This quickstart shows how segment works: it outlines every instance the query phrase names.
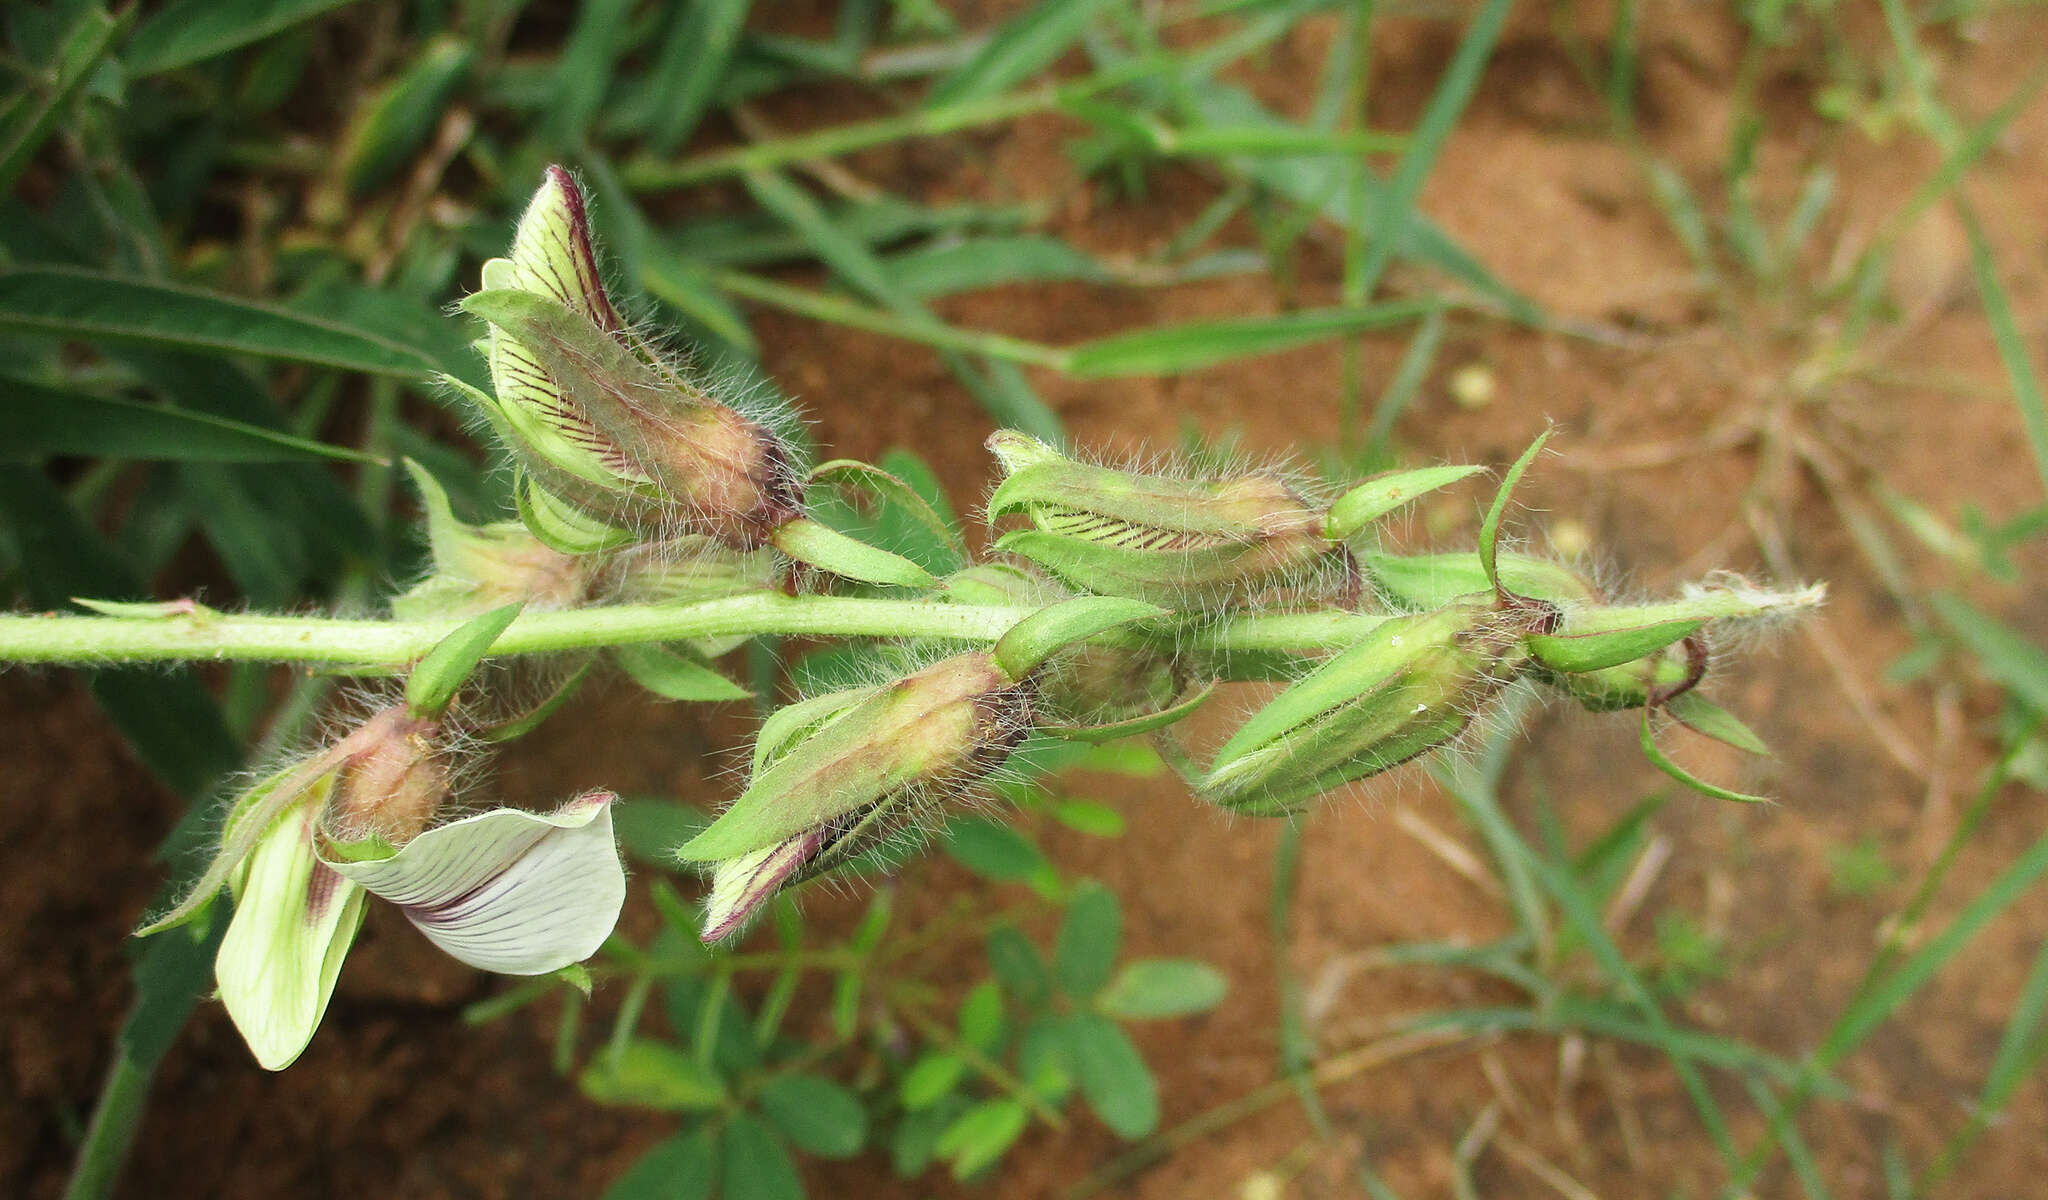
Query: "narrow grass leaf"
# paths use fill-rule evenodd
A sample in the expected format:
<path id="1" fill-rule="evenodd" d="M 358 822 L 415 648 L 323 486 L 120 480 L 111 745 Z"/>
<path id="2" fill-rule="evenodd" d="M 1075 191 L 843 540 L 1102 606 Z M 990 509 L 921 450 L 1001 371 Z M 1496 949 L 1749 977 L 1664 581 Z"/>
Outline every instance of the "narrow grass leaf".
<path id="1" fill-rule="evenodd" d="M 647 132 L 647 149 L 656 154 L 668 155 L 687 140 L 713 102 L 738 45 L 752 0 L 699 0 L 674 12 L 669 33 L 652 74 L 652 117 Z"/>
<path id="2" fill-rule="evenodd" d="M 1938 592 L 1928 598 L 1929 606 L 1976 658 L 1980 670 L 2010 690 L 2013 695 L 2038 712 L 2048 713 L 2048 653 L 2027 640 L 2012 628 L 1982 612 L 1958 596 Z"/>
<path id="3" fill-rule="evenodd" d="M 888 270 L 906 294 L 923 300 L 1012 284 L 1078 281 L 1094 283 L 1110 283 L 1114 277 L 1100 263 L 1065 240 L 1044 233 L 957 239 L 901 253 L 886 260 Z"/>
<path id="4" fill-rule="evenodd" d="M 1115 335 L 1076 345 L 1065 354 L 1064 371 L 1078 378 L 1100 378 L 1180 373 L 1228 361 L 1287 350 L 1342 335 L 1396 326 L 1422 318 L 1439 307 L 1437 301 L 1403 301 L 1360 308 L 1311 310 L 1269 317 L 1239 318 L 1190 323 Z"/>
<path id="5" fill-rule="evenodd" d="M 81 87 L 90 79 L 135 10 L 129 8 L 120 16 L 111 16 L 97 6 L 81 7 L 77 18 L 59 44 L 53 63 L 42 71 L 47 74 L 46 87 L 18 92 L 0 111 L 0 197 L 11 194 L 17 180 L 52 133 Z"/>
<path id="6" fill-rule="evenodd" d="M 122 61 L 129 71 L 138 76 L 162 72 L 199 62 L 266 39 L 286 29 L 349 2 L 345 0 L 178 0 L 154 12 L 137 30 L 124 49 Z"/>
<path id="7" fill-rule="evenodd" d="M 1409 140 L 1408 147 L 1378 200 L 1357 291 L 1369 298 L 1392 257 L 1424 183 L 1472 95 L 1502 29 L 1512 0 L 1486 0 L 1455 52 Z"/>
<path id="8" fill-rule="evenodd" d="M 367 373 L 418 379 L 432 375 L 436 364 L 420 351 L 367 332 L 260 303 L 213 292 L 81 270 L 43 267 L 0 272 L 0 329 L 49 334 L 88 342 L 107 341 L 286 360 Z"/>
<path id="9" fill-rule="evenodd" d="M 211 462 L 266 462 L 320 460 L 378 464 L 385 460 L 349 448 L 334 446 L 214 415 L 133 400 L 59 389 L 0 376 L 0 461 L 35 462 L 58 455 L 158 461 Z"/>
<path id="10" fill-rule="evenodd" d="M 348 191 L 359 194 L 368 191 L 389 179 L 431 138 L 454 94 L 467 78 L 475 58 L 471 44 L 450 34 L 430 41 L 404 73 L 372 94 L 359 109 L 344 149 L 342 169 Z"/>
<path id="11" fill-rule="evenodd" d="M 1969 240 L 1971 268 L 1997 349 L 2008 376 L 2026 434 L 2044 489 L 2048 489 L 2048 403 L 2044 398 L 2040 375 L 2026 348 L 2006 293 L 1999 281 L 1981 225 L 1966 205 L 1959 208 Z"/>
<path id="12" fill-rule="evenodd" d="M 986 98 L 1000 94 L 1043 70 L 1078 40 L 1090 19 L 1105 6 L 1105 0 L 1050 0 L 1027 8 L 1024 13 L 996 32 L 969 61 L 932 88 L 926 99 L 927 108 Z"/>

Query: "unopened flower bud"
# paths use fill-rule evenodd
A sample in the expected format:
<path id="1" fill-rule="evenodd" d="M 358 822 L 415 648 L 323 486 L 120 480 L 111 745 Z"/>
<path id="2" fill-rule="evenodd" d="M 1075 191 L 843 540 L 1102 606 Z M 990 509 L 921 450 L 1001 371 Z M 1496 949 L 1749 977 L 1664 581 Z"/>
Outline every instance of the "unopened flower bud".
<path id="1" fill-rule="evenodd" d="M 342 763 L 322 826 L 331 837 L 344 842 L 373 838 L 391 846 L 401 846 L 424 830 L 449 792 L 449 772 L 439 722 L 412 717 L 402 706 L 373 713 L 343 744 L 355 743 Z"/>
<path id="2" fill-rule="evenodd" d="M 1389 769 L 1457 737 L 1476 712 L 1521 673 L 1530 659 L 1522 641 L 1533 623 L 1550 619 L 1546 611 L 1466 603 L 1425 614 L 1391 618 L 1286 689 L 1248 720 L 1217 754 L 1207 774 L 1198 783 L 1202 796 L 1228 809 L 1250 815 L 1284 815 L 1301 810 L 1312 797 L 1341 785 Z"/>
<path id="3" fill-rule="evenodd" d="M 631 334 L 607 296 L 598 269 L 582 195 L 565 171 L 553 166 L 520 222 L 509 257 L 485 263 L 482 290 L 462 305 L 491 323 L 488 351 L 495 396 L 474 395 L 534 482 L 557 498 L 612 525 L 708 533 L 734 546 L 752 548 L 801 511 L 801 488 L 790 448 L 777 433 L 706 394 Z"/>
<path id="4" fill-rule="evenodd" d="M 990 519 L 1021 511 L 1033 527 L 1004 535 L 996 546 L 1034 562 L 1078 588 L 1098 594 L 1129 597 L 1170 607 L 1239 602 L 1266 591 L 1307 584 L 1336 545 L 1324 534 L 1324 516 L 1281 475 L 1261 470 L 1218 479 L 1185 479 L 1097 467 L 1067 459 L 1045 444 L 1008 430 L 992 435 L 988 445 L 1009 473 L 987 505 Z"/>
<path id="5" fill-rule="evenodd" d="M 1657 707 L 1691 690 L 1705 677 L 1707 664 L 1705 643 L 1697 634 L 1673 643 L 1641 658 L 1614 666 L 1578 673 L 1557 672 L 1538 667 L 1537 676 L 1571 696 L 1590 712 L 1608 712 L 1647 707 Z"/>
<path id="6" fill-rule="evenodd" d="M 1008 676 L 988 651 L 954 656 L 883 686 L 818 697 L 783 709 L 764 728 L 749 786 L 720 818 L 677 852 L 686 861 L 715 863 L 713 893 L 704 936 L 715 941 L 737 929 L 775 890 L 836 864 L 903 821 L 919 801 L 942 800 L 974 785 L 1003 763 L 1032 727 L 1033 688 Z"/>

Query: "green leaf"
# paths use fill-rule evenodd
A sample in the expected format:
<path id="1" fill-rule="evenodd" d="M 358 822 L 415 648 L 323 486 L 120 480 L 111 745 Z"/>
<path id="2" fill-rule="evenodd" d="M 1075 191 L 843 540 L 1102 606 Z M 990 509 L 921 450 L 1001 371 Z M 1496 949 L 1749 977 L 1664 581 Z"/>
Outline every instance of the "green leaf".
<path id="1" fill-rule="evenodd" d="M 1125 1020 L 1154 1019 L 1183 1016 L 1213 1009 L 1227 992 L 1227 979 L 1210 965 L 1195 960 L 1143 959 L 1126 964 L 1096 1000 L 1097 1009 L 1106 1015 Z"/>
<path id="2" fill-rule="evenodd" d="M 1485 575 L 1497 592 L 1501 587 L 1497 566 L 1499 530 L 1508 502 L 1523 475 L 1547 442 L 1553 431 L 1547 427 L 1530 445 L 1506 473 L 1479 530 L 1477 549 Z"/>
<path id="3" fill-rule="evenodd" d="M 122 63 L 135 75 L 148 75 L 192 64 L 267 39 L 288 27 L 350 2 L 346 0 L 178 0 L 156 11 L 126 44 Z"/>
<path id="4" fill-rule="evenodd" d="M 731 1117 L 725 1131 L 721 1194 L 731 1200 L 802 1200 L 805 1192 L 801 1179 L 782 1142 L 758 1119 L 742 1113 Z"/>
<path id="5" fill-rule="evenodd" d="M 992 881 L 1005 883 L 1025 881 L 1048 865 L 1042 853 L 1029 839 L 1004 824 L 984 818 L 956 819 L 948 825 L 945 847 L 948 854 L 970 870 Z"/>
<path id="6" fill-rule="evenodd" d="M 636 1037 L 614 1052 L 601 1052 L 578 1077 L 579 1086 L 586 1096 L 601 1104 L 650 1108 L 668 1111 L 712 1110 L 725 1102 L 725 1090 L 719 1079 L 693 1056 L 667 1042 Z"/>
<path id="7" fill-rule="evenodd" d="M 1106 1125 L 1125 1139 L 1140 1139 L 1153 1131 L 1158 1124 L 1159 1108 L 1157 1082 L 1127 1035 L 1113 1023 L 1095 1014 L 1077 1014 L 1063 1025 L 1063 1040 L 1079 1084 L 1089 1104 Z"/>
<path id="8" fill-rule="evenodd" d="M 710 1200 L 717 1179 L 718 1143 L 711 1126 L 705 1125 L 657 1142 L 602 1194 L 602 1200 Z"/>
<path id="9" fill-rule="evenodd" d="M 1977 660 L 1979 668 L 2036 711 L 2048 713 L 2048 654 L 2010 627 L 1980 611 L 1961 598 L 1947 593 L 1938 593 L 1929 597 L 1929 605 Z"/>
<path id="10" fill-rule="evenodd" d="M 856 460 L 835 459 L 812 468 L 810 476 L 813 481 L 845 482 L 871 491 L 908 517 L 929 540 L 929 546 L 940 550 L 946 561 L 916 556 L 923 565 L 935 570 L 951 570 L 973 559 L 955 522 L 909 482 L 889 470 Z M 899 463 L 913 465 L 930 478 L 929 468 L 914 456 L 901 451 L 892 451 L 890 457 Z"/>
<path id="11" fill-rule="evenodd" d="M 68 268 L 36 267 L 0 272 L 0 329 L 49 334 L 82 341 L 128 343 L 293 361 L 378 375 L 423 379 L 434 374 L 436 364 L 418 350 L 360 330 L 306 316 L 274 306 L 202 290 Z"/>
<path id="12" fill-rule="evenodd" d="M 720 701 L 752 701 L 752 693 L 700 660 L 653 642 L 615 646 L 613 653 L 622 670 L 639 685 L 657 695 L 670 700 L 711 702 Z"/>
<path id="13" fill-rule="evenodd" d="M 657 155 L 668 155 L 686 141 L 712 103 L 727 72 L 744 27 L 752 0 L 698 0 L 674 13 L 669 35 L 653 71 L 652 119 L 647 132 L 646 148 Z"/>
<path id="14" fill-rule="evenodd" d="M 131 7 L 118 16 L 110 16 L 98 6 L 77 6 L 78 16 L 60 42 L 50 65 L 29 64 L 48 86 L 15 93 L 0 107 L 0 196 L 11 195 L 20 176 L 54 130 L 78 91 L 92 78 L 134 11 Z"/>
<path id="15" fill-rule="evenodd" d="M 948 1095 L 929 1107 L 909 1111 L 897 1122 L 890 1144 L 891 1165 L 899 1177 L 909 1179 L 921 1174 L 928 1168 L 935 1156 L 939 1139 L 967 1107 L 967 1101 L 956 1095 Z"/>
<path id="16" fill-rule="evenodd" d="M 342 155 L 342 172 L 349 192 L 361 195 L 386 181 L 429 141 L 456 91 L 467 78 L 474 60 L 474 51 L 468 42 L 450 34 L 429 41 L 405 73 L 380 89 L 365 102 L 351 130 Z"/>
<path id="17" fill-rule="evenodd" d="M 1180 373 L 1236 359 L 1278 352 L 1347 334 L 1392 327 L 1420 319 L 1441 307 L 1435 300 L 1403 301 L 1354 308 L 1312 309 L 1276 316 L 1192 322 L 1113 335 L 1075 345 L 1064 353 L 1060 365 L 1066 373 L 1078 378 L 1103 378 Z"/>
<path id="18" fill-rule="evenodd" d="M 930 1107 L 951 1093 L 965 1073 L 966 1063 L 958 1054 L 927 1050 L 903 1077 L 898 1087 L 898 1099 L 905 1109 L 914 1111 Z"/>
<path id="19" fill-rule="evenodd" d="M 1121 914 L 1116 895 L 1092 880 L 1076 889 L 1069 903 L 1055 943 L 1053 974 L 1062 992 L 1075 1001 L 1088 1001 L 1108 980 L 1120 946 Z"/>
<path id="20" fill-rule="evenodd" d="M 500 636 L 518 616 L 525 601 L 516 601 L 469 620 L 439 642 L 412 670 L 407 681 L 407 708 L 416 717 L 439 718 Z"/>
<path id="21" fill-rule="evenodd" d="M 965 1180 L 997 1161 L 1021 1136 L 1028 1122 L 1028 1112 L 1019 1100 L 1005 1097 L 984 1101 L 969 1109 L 951 1124 L 938 1139 L 936 1150 L 939 1155 L 952 1160 L 952 1175 L 957 1180 Z"/>
<path id="22" fill-rule="evenodd" d="M 50 456 L 69 455 L 155 461 L 214 462 L 266 462 L 322 459 L 380 465 L 386 460 L 345 447 L 333 446 L 224 417 L 168 406 L 49 387 L 0 375 L 0 461 L 38 462 Z"/>
<path id="23" fill-rule="evenodd" d="M 808 1153 L 829 1158 L 845 1158 L 857 1153 L 867 1140 L 868 1117 L 857 1096 L 834 1081 L 812 1074 L 780 1075 L 764 1086 L 756 1098 L 760 1111 L 790 1142 Z"/>
<path id="24" fill-rule="evenodd" d="M 1000 638 L 992 651 L 997 663 L 1012 680 L 1021 680 L 1032 673 L 1050 657 L 1076 643 L 1130 622 L 1167 615 L 1167 610 L 1140 601 L 1108 596 L 1083 596 L 1046 607 L 1021 620 Z"/>
<path id="25" fill-rule="evenodd" d="M 1105 6 L 1104 0 L 1048 0 L 1031 6 L 989 38 L 972 58 L 931 89 L 926 98 L 927 108 L 996 96 L 1046 68 L 1080 38 L 1089 21 Z"/>
<path id="26" fill-rule="evenodd" d="M 1013 925 L 1000 925 L 990 932 L 986 940 L 985 949 L 991 970 L 998 981 L 1023 1010 L 1033 1009 L 1043 1004 L 1051 988 L 1051 976 L 1037 948 Z"/>
<path id="27" fill-rule="evenodd" d="M 1090 801 L 1072 800 L 1058 803 L 1051 810 L 1054 818 L 1071 829 L 1096 837 L 1120 837 L 1125 831 L 1126 825 L 1121 813 L 1110 806 Z"/>
<path id="28" fill-rule="evenodd" d="M 1114 281 L 1110 272 L 1089 255 L 1064 240 L 1043 233 L 962 238 L 921 247 L 889 257 L 885 262 L 897 285 L 909 295 L 924 300 L 1012 284 L 1076 281 L 1104 284 Z"/>
<path id="29" fill-rule="evenodd" d="M 1713 798 L 1742 803 L 1770 803 L 1767 797 L 1730 790 L 1700 779 L 1684 769 L 1664 754 L 1655 742 L 1650 722 L 1650 710 L 1645 709 L 1640 729 L 1639 744 L 1646 758 L 1661 771 L 1687 787 Z"/>
<path id="30" fill-rule="evenodd" d="M 991 978 L 976 986 L 962 1002 L 959 1013 L 958 1030 L 962 1044 L 987 1053 L 994 1051 L 1002 1037 L 1005 1011 L 1000 986 Z"/>

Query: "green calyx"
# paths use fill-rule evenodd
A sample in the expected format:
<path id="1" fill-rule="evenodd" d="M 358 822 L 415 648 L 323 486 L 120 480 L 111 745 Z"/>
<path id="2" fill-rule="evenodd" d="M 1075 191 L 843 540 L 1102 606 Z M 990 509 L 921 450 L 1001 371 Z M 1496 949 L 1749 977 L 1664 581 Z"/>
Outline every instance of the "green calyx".
<path id="1" fill-rule="evenodd" d="M 1529 658 L 1520 644 L 1531 616 L 1528 610 L 1462 603 L 1440 611 L 1389 620 L 1282 692 L 1244 724 L 1219 752 L 1197 786 L 1205 798 L 1235 812 L 1265 816 L 1295 813 L 1312 798 L 1339 785 L 1384 771 L 1454 738 L 1484 703 L 1522 672 Z"/>
<path id="2" fill-rule="evenodd" d="M 1031 692 L 1013 682 L 988 652 L 959 654 L 873 690 L 848 695 L 843 710 L 825 703 L 792 716 L 769 733 L 771 742 L 746 790 L 718 820 L 678 851 L 684 860 L 706 862 L 736 858 L 800 834 L 831 828 L 885 803 L 893 804 L 919 786 L 943 795 L 967 786 L 1000 764 L 1028 730 L 1031 719 Z"/>
<path id="3" fill-rule="evenodd" d="M 1033 527 L 1004 535 L 997 548 L 1024 557 L 1080 589 L 1177 608 L 1239 602 L 1261 592 L 1307 581 L 1336 546 L 1324 533 L 1325 517 L 1276 473 L 1255 472 L 1219 479 L 1185 479 L 1092 466 L 1065 458 L 1049 447 L 1012 433 L 990 442 L 1010 473 L 989 499 L 989 519 L 1021 512 Z"/>

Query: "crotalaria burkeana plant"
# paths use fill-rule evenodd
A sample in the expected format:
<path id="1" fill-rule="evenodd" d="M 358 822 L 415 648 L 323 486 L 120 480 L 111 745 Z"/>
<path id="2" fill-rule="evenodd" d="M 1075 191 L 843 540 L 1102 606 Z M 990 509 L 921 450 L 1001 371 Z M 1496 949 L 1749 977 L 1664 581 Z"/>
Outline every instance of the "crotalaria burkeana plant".
<path id="1" fill-rule="evenodd" d="M 673 851 L 703 873 L 702 940 L 728 943 L 782 890 L 911 850 L 921 829 L 999 774 L 1026 739 L 1149 738 L 1199 799 L 1244 816 L 1292 816 L 1322 796 L 1452 745 L 1514 689 L 1542 689 L 1599 712 L 1633 712 L 1645 753 L 1664 771 L 1713 797 L 1756 799 L 1694 778 L 1660 752 L 1652 735 L 1664 719 L 1757 753 L 1757 738 L 1702 693 L 1714 643 L 1733 625 L 1781 620 L 1821 603 L 1817 585 L 1780 590 L 1717 574 L 1659 601 L 1616 603 L 1574 566 L 1501 548 L 1512 489 L 1539 458 L 1547 432 L 1505 472 L 1470 548 L 1403 555 L 1381 542 L 1381 522 L 1421 496 L 1471 480 L 1481 468 L 1433 465 L 1334 487 L 1278 465 L 1220 471 L 1125 469 L 1007 430 L 988 439 L 1003 476 L 985 508 L 998 533 L 989 557 L 945 576 L 839 528 L 815 498 L 830 488 L 872 492 L 962 551 L 960 536 L 902 481 L 864 462 L 807 463 L 785 405 L 733 400 L 626 320 L 604 283 L 583 197 L 567 171 L 550 167 L 502 258 L 490 260 L 461 308 L 476 323 L 493 390 L 447 380 L 514 464 L 516 511 L 481 527 L 458 521 L 433 476 L 409 463 L 425 514 L 433 568 L 375 620 L 216 612 L 186 600 L 153 605 L 86 602 L 93 615 L 0 617 L 0 660 L 88 663 L 193 660 L 287 661 L 406 680 L 403 697 L 332 714 L 330 740 L 265 769 L 233 805 L 211 865 L 183 900 L 139 931 L 155 937 L 228 894 L 235 910 L 216 964 L 220 998 L 264 1067 L 287 1066 L 314 1034 L 369 896 L 389 900 L 449 955 L 485 971 L 532 975 L 564 970 L 596 951 L 614 926 L 626 890 L 602 779 L 550 814 L 491 807 L 466 786 L 485 747 L 533 726 L 598 668 L 661 674 L 665 696 L 743 698 L 715 661 L 751 637 L 782 634 L 899 641 L 914 669 L 783 703 L 759 728 L 744 789 L 716 819 Z M 1229 682 L 1282 684 L 1218 745 L 1189 744 L 1177 727 Z"/>

